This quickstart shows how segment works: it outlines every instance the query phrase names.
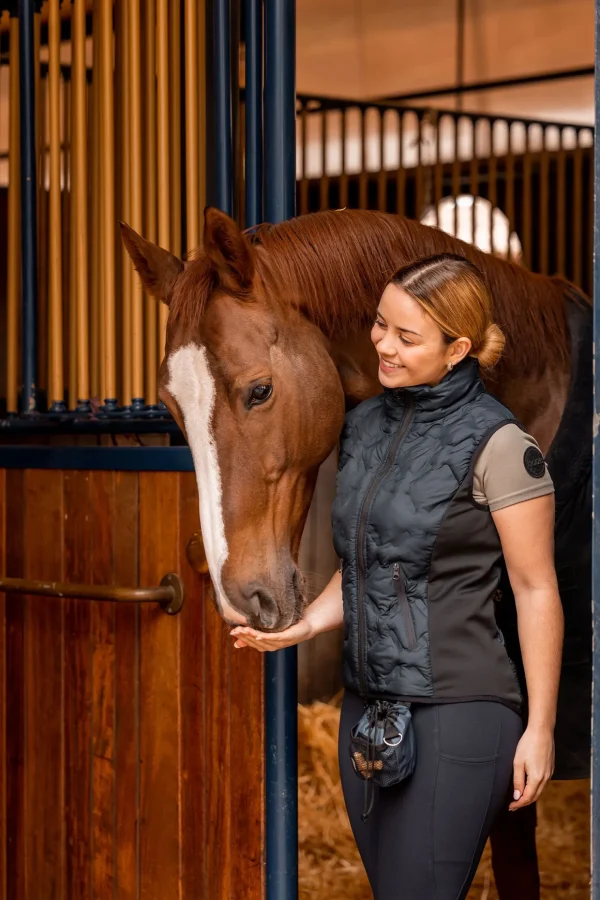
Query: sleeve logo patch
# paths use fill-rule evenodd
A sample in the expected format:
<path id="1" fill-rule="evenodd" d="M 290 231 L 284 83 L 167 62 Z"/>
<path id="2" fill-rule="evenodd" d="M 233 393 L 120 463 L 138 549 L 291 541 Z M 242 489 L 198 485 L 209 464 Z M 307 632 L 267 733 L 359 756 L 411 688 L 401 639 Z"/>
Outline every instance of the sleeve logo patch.
<path id="1" fill-rule="evenodd" d="M 545 465 L 544 458 L 540 450 L 536 447 L 531 446 L 526 449 L 524 456 L 524 466 L 528 474 L 534 478 L 542 478 L 545 473 Z"/>

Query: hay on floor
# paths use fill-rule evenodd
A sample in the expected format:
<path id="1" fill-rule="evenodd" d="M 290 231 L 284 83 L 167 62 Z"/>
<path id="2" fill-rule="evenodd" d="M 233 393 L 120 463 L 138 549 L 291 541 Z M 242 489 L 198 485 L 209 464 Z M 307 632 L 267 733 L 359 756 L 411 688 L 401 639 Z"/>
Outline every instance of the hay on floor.
<path id="1" fill-rule="evenodd" d="M 337 740 L 339 721 L 339 696 L 330 703 L 319 702 L 299 707 L 300 900 L 371 900 L 372 895 L 354 842 L 344 806 L 337 761 Z M 539 804 L 538 829 L 538 848 L 542 886 L 542 900 L 589 900 L 589 782 L 551 782 Z M 497 900 L 488 848 L 487 847 L 469 895 L 469 900 Z"/>

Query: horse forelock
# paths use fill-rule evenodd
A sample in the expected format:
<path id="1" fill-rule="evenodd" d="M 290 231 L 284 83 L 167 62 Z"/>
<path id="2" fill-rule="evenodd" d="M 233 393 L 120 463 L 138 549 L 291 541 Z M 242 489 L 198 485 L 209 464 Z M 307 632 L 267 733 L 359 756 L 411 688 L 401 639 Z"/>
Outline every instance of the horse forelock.
<path id="1" fill-rule="evenodd" d="M 535 274 L 518 265 L 487 254 L 439 230 L 399 216 L 363 210 L 343 210 L 308 214 L 277 225 L 258 229 L 253 236 L 256 268 L 267 302 L 283 311 L 297 307 L 329 337 L 339 338 L 362 330 L 371 323 L 378 300 L 389 278 L 402 266 L 423 257 L 443 252 L 459 253 L 471 260 L 485 276 L 492 297 L 494 318 L 507 337 L 504 365 L 523 375 L 542 373 L 547 366 L 568 366 L 569 343 L 564 310 L 565 284 L 554 278 Z M 171 315 L 187 329 L 198 326 L 210 297 L 218 286 L 218 280 L 207 259 L 201 255 L 190 261 L 181 277 L 171 305 Z"/>

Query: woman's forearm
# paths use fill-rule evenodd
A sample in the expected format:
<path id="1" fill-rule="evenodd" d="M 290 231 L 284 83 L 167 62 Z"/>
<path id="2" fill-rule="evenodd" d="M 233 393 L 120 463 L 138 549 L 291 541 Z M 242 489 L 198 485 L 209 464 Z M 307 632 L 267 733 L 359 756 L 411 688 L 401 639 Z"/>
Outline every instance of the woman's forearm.
<path id="1" fill-rule="evenodd" d="M 555 724 L 558 689 L 561 665 L 564 624 L 562 607 L 556 584 L 549 586 L 515 591 L 518 619 L 519 637 L 527 685 L 528 703 L 528 727 L 534 729 L 553 729 Z"/>
<path id="2" fill-rule="evenodd" d="M 318 597 L 307 607 L 303 618 L 310 628 L 312 637 L 321 633 L 340 628 L 343 622 L 343 612 L 341 574 L 337 571 Z"/>

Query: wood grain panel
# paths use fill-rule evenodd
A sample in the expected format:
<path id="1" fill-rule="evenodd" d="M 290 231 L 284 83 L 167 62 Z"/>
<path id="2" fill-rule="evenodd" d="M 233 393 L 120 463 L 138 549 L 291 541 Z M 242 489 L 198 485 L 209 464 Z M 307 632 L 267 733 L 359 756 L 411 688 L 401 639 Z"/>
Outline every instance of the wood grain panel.
<path id="1" fill-rule="evenodd" d="M 6 846 L 6 878 L 7 896 L 13 900 L 25 900 L 25 783 L 24 779 L 25 725 L 24 642 L 24 611 L 26 600 L 19 595 L 7 595 L 5 601 L 6 623 L 6 675 L 11 687 L 6 696 L 6 753 L 7 775 L 6 818 L 7 839 Z M 24 571 L 25 534 L 24 529 L 25 515 L 24 472 L 17 470 L 5 471 L 6 487 L 6 573 L 13 577 L 23 577 Z"/>
<path id="2" fill-rule="evenodd" d="M 148 606 L 140 611 L 141 690 L 140 695 L 140 856 L 141 874 L 140 897 L 144 900 L 153 900 L 157 897 L 180 897 L 180 764 L 179 617 L 168 617 L 158 606 Z M 169 473 L 140 473 L 140 582 L 155 585 L 166 572 L 176 570 L 178 563 L 178 479 Z"/>
<path id="3" fill-rule="evenodd" d="M 64 645 L 63 618 L 64 602 L 59 599 L 31 596 L 26 599 L 25 632 L 26 747 L 25 770 L 26 834 L 25 839 L 26 876 L 26 897 L 35 898 L 43 891 L 44 900 L 65 900 L 64 784 L 63 699 Z M 61 580 L 63 576 L 63 474 L 51 471 L 27 470 L 25 477 L 25 531 L 26 537 L 25 578 Z"/>
<path id="4" fill-rule="evenodd" d="M 139 648 L 138 644 L 139 608 L 135 605 L 117 604 L 115 610 L 115 758 L 116 780 L 116 830 L 115 834 L 116 868 L 115 900 L 136 900 L 139 896 L 139 845 L 138 834 L 139 812 Z M 116 584 L 133 585 L 138 583 L 138 474 L 118 471 L 115 476 L 113 568 L 113 577 Z"/>
<path id="5" fill-rule="evenodd" d="M 231 857 L 231 900 L 241 897 L 251 900 L 262 900 L 264 888 L 264 868 L 263 864 L 264 832 L 264 655 L 244 649 L 231 649 L 229 728 L 231 739 L 229 776 L 231 796 L 231 845 L 236 848 Z"/>
<path id="6" fill-rule="evenodd" d="M 92 784 L 93 798 L 92 821 L 92 865 L 93 895 L 96 900 L 107 900 L 114 897 L 114 852 L 115 762 L 114 758 L 115 740 L 115 604 L 108 602 L 91 602 L 93 716 L 92 720 Z M 113 582 L 114 498 L 114 472 L 91 472 L 91 514 L 92 528 L 91 579 L 93 584 L 109 584 Z"/>
<path id="7" fill-rule="evenodd" d="M 179 557 L 178 570 L 183 580 L 186 600 L 180 616 L 181 724 L 182 808 L 182 898 L 205 898 L 204 885 L 207 853 L 206 846 L 207 829 L 205 800 L 207 787 L 206 778 L 207 761 L 205 743 L 204 698 L 205 678 L 205 635 L 204 608 L 206 579 L 196 574 L 189 565 L 185 553 L 185 545 L 199 527 L 198 497 L 194 473 L 179 473 Z"/>
<path id="8" fill-rule="evenodd" d="M 66 839 L 68 850 L 66 862 L 66 883 L 68 900 L 88 900 L 92 895 L 91 872 L 91 764 L 92 668 L 89 602 L 75 599 L 66 599 L 65 603 L 65 695 L 64 718 L 65 750 L 65 792 L 68 799 L 66 807 Z M 64 471 L 64 580 L 79 583 L 89 583 L 91 576 L 91 545 L 90 472 Z"/>
<path id="9" fill-rule="evenodd" d="M 4 594 L 0 594 L 0 900 L 6 900 L 7 875 L 6 860 L 6 842 L 7 838 L 6 823 L 6 778 L 7 770 L 6 747 L 6 691 L 7 687 L 6 676 L 6 600 Z M 6 470 L 0 470 L 0 572 L 6 572 Z"/>
<path id="10" fill-rule="evenodd" d="M 207 829 L 206 898 L 232 898 L 238 895 L 231 893 L 231 869 L 232 859 L 230 755 L 231 741 L 229 704 L 231 641 L 228 628 L 216 611 L 212 597 L 213 585 L 207 585 L 204 595 L 205 599 L 206 656 L 204 689 L 206 733 L 205 743 L 207 766 L 206 774 L 207 794 L 206 801 Z M 235 854 L 241 849 L 236 846 Z"/>

